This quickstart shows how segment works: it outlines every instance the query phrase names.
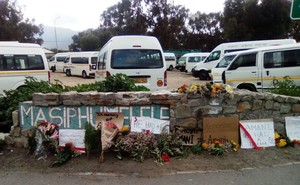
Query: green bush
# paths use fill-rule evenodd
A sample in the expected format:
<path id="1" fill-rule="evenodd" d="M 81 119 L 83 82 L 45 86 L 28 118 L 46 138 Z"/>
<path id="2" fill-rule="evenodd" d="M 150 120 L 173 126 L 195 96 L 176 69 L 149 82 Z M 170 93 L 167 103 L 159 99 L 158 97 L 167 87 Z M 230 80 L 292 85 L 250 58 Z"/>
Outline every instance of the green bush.
<path id="1" fill-rule="evenodd" d="M 58 80 L 54 83 L 49 83 L 46 81 L 39 81 L 32 77 L 27 77 L 25 81 L 25 85 L 18 89 L 14 90 L 4 91 L 5 95 L 4 97 L 0 97 L 0 121 L 6 121 L 12 125 L 12 117 L 11 115 L 13 111 L 18 109 L 18 106 L 20 102 L 32 100 L 32 93 L 46 93 L 53 92 L 58 93 L 71 91 L 84 92 L 92 91 L 105 92 L 109 92 L 132 91 L 149 91 L 149 89 L 143 86 L 135 86 L 134 81 L 127 76 L 123 74 L 117 74 L 106 78 L 106 80 L 102 81 L 98 81 L 94 83 L 88 84 L 81 84 L 74 86 L 65 86 Z"/>
<path id="2" fill-rule="evenodd" d="M 287 76 L 285 76 L 284 79 L 284 81 L 278 81 L 278 82 L 274 84 L 274 89 L 271 90 L 272 93 L 284 95 L 293 96 L 300 96 L 300 86 L 296 86 L 296 85 L 292 79 L 291 81 L 291 78 Z"/>

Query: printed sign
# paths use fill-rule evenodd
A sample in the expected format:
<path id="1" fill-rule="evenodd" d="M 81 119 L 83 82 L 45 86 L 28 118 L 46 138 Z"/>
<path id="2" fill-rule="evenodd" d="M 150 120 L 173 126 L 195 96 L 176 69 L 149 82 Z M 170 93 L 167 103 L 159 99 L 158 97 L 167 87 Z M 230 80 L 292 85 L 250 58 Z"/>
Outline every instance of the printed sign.
<path id="1" fill-rule="evenodd" d="M 123 127 L 124 117 L 123 113 L 109 112 L 97 112 L 96 117 L 96 127 L 101 128 L 101 134 L 102 150 L 106 150 L 108 148 L 107 144 L 114 138 L 122 127 Z"/>
<path id="2" fill-rule="evenodd" d="M 175 127 L 175 130 L 176 134 L 179 134 L 179 139 L 182 140 L 183 144 L 183 145 L 190 146 L 194 145 L 200 142 L 200 136 L 201 138 L 200 131 L 196 129 L 185 128 L 181 127 Z"/>
<path id="3" fill-rule="evenodd" d="M 258 120 L 242 120 L 240 121 L 241 127 L 240 126 L 241 144 L 241 148 L 250 149 L 248 148 L 265 147 L 275 146 L 274 128 L 274 124 L 272 119 L 260 119 Z"/>
<path id="4" fill-rule="evenodd" d="M 296 117 L 285 117 L 285 121 L 286 133 L 288 138 L 293 141 L 294 140 L 300 140 L 300 116 Z"/>
<path id="5" fill-rule="evenodd" d="M 155 134 L 160 134 L 163 132 L 169 133 L 169 120 L 163 120 L 147 117 L 135 117 L 131 120 L 131 124 L 130 124 L 132 133 L 133 132 L 144 132 L 148 131 Z"/>
<path id="6" fill-rule="evenodd" d="M 74 146 L 75 148 L 73 149 L 78 150 L 84 152 L 85 152 L 85 146 L 84 142 L 85 130 L 71 129 L 60 129 L 59 132 L 59 145 L 60 147 L 64 147 L 66 143 L 67 143 L 71 142 Z"/>
<path id="7" fill-rule="evenodd" d="M 207 117 L 203 118 L 203 142 L 209 143 L 213 142 L 217 140 L 222 143 L 229 142 L 232 140 L 238 143 L 239 137 L 238 127 L 239 119 L 237 116 L 231 116 L 229 117 Z"/>

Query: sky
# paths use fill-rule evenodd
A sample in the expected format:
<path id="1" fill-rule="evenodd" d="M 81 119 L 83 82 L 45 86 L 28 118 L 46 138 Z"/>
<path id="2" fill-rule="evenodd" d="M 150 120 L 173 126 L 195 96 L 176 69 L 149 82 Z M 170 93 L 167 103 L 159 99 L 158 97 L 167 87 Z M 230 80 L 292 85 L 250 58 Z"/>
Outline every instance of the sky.
<path id="1" fill-rule="evenodd" d="M 116 4 L 122 0 L 119 0 L 55 0 L 17 0 L 17 3 L 21 10 L 24 15 L 24 18 L 35 19 L 35 25 L 42 24 L 45 26 L 59 27 L 71 29 L 75 31 L 82 31 L 91 28 L 96 29 L 100 24 L 100 14 L 109 7 Z M 173 1 L 175 5 L 182 5 L 189 9 L 192 14 L 198 11 L 204 13 L 219 12 L 223 10 L 225 0 L 168 0 L 171 2 Z"/>

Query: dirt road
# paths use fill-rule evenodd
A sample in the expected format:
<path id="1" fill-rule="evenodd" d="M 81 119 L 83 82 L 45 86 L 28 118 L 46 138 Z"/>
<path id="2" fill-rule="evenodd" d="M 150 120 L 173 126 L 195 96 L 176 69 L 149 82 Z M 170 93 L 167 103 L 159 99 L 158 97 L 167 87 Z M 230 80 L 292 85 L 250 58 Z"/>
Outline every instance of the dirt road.
<path id="1" fill-rule="evenodd" d="M 167 78 L 167 87 L 169 90 L 173 90 L 176 89 L 182 85 L 185 84 L 189 85 L 190 84 L 196 84 L 205 83 L 197 78 L 194 78 L 191 73 L 180 72 L 179 70 L 175 70 L 173 71 L 168 71 Z M 51 82 L 54 83 L 56 79 L 57 80 L 61 81 L 64 85 L 71 86 L 73 86 L 79 84 L 83 84 L 94 83 L 95 79 L 93 78 L 84 79 L 81 77 L 72 76 L 70 77 L 67 76 L 63 73 L 55 72 L 51 72 Z"/>

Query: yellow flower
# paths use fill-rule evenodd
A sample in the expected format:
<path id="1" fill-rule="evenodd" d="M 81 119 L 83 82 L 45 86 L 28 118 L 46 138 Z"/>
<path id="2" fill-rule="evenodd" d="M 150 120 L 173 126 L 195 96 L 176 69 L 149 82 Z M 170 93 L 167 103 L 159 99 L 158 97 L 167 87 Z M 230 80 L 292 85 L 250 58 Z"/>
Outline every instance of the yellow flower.
<path id="1" fill-rule="evenodd" d="M 287 142 L 286 143 L 286 139 L 280 139 L 278 143 L 277 142 L 277 146 L 281 148 L 286 146 Z"/>
<path id="2" fill-rule="evenodd" d="M 280 136 L 276 131 L 275 133 L 275 139 L 279 139 L 280 137 Z"/>
<path id="3" fill-rule="evenodd" d="M 191 85 L 190 88 L 190 90 L 195 91 L 198 89 L 197 85 Z"/>

